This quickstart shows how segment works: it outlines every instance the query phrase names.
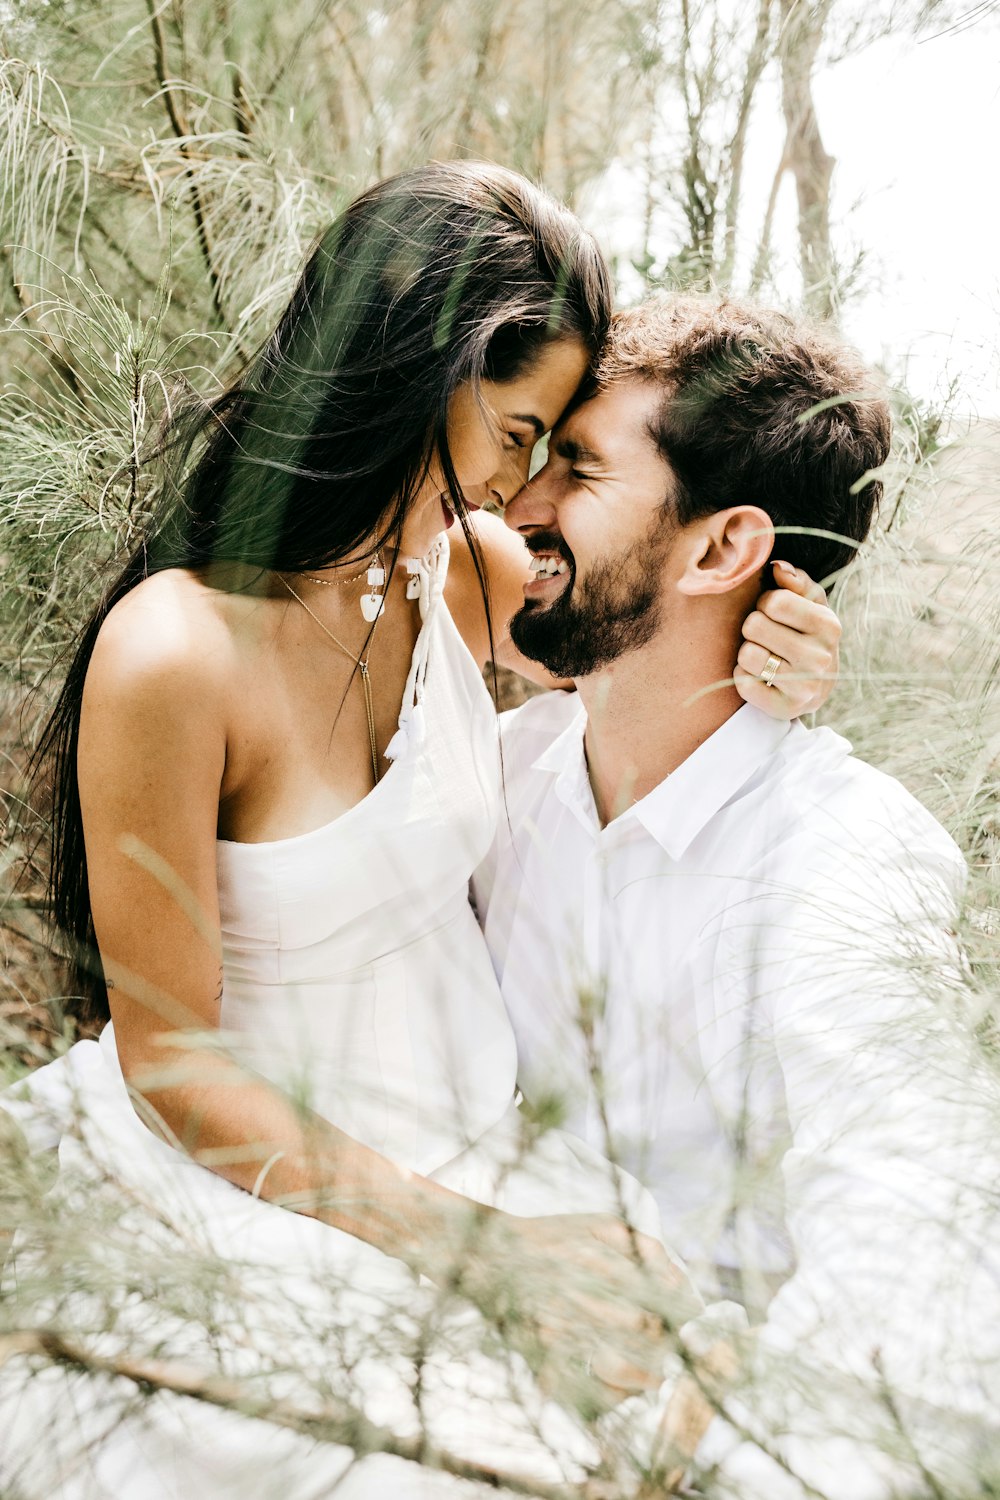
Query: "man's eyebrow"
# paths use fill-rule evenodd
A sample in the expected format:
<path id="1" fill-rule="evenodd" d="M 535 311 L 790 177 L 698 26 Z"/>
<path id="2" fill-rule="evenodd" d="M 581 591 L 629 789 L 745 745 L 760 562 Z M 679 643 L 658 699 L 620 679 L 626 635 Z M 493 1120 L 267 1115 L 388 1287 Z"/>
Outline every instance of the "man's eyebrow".
<path id="1" fill-rule="evenodd" d="M 521 422 L 533 428 L 537 438 L 541 438 L 544 434 L 546 430 L 541 420 L 535 414 L 508 413 L 509 419 Z"/>
<path id="2" fill-rule="evenodd" d="M 570 437 L 555 436 L 550 440 L 551 446 L 558 456 L 566 459 L 573 463 L 584 463 L 601 464 L 604 460 L 600 454 Z"/>

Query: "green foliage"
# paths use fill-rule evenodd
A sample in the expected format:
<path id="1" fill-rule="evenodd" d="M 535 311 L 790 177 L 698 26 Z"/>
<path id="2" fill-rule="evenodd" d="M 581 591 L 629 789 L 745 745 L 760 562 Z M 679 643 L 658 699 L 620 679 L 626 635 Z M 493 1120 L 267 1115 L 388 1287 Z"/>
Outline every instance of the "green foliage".
<path id="1" fill-rule="evenodd" d="M 139 0 L 23 0 L 0 10 L 0 296 L 7 323 L 0 346 L 0 701 L 4 724 L 1 782 L 10 811 L 23 791 L 21 728 L 44 708 L 47 674 L 74 637 L 103 576 L 156 499 L 155 482 L 140 460 L 163 418 L 187 391 L 216 392 L 261 338 L 286 298 L 309 245 L 347 199 L 374 178 L 432 155 L 484 154 L 536 175 L 574 201 L 617 155 L 639 164 L 648 234 L 637 268 L 644 286 L 702 286 L 729 279 L 740 208 L 741 141 L 760 71 L 774 59 L 773 17 L 735 10 L 724 25 L 717 7 L 668 5 L 658 0 L 585 0 L 540 11 L 526 0 L 412 0 L 401 6 L 274 0 L 175 0 L 152 7 Z M 970 1009 L 985 1047 L 996 1047 L 1000 913 L 1000 675 L 996 461 L 1000 441 L 991 430 L 944 448 L 944 416 L 903 395 L 880 530 L 839 586 L 837 604 L 846 626 L 843 678 L 823 718 L 849 737 L 859 754 L 899 776 L 945 823 L 971 859 L 972 879 L 965 917 Z M 131 1243 L 113 1200 L 54 1205 L 21 1147 L 0 1141 L 0 1226 L 31 1220 L 41 1253 L 57 1265 L 69 1255 L 78 1284 L 101 1293 L 149 1274 L 143 1243 Z M 7 869 L 29 846 L 8 847 L 0 873 L 0 962 L 10 960 L 10 996 L 0 1006 L 0 1040 L 9 1073 L 44 1056 L 38 997 L 58 995 L 58 973 L 38 937 L 37 888 L 13 897 Z M 181 1319 L 197 1320 L 213 1297 L 224 1297 L 218 1263 L 194 1264 L 189 1248 L 170 1243 L 157 1266 Z M 540 1135 L 560 1122 L 564 1100 L 539 1100 L 532 1125 Z M 68 1039 L 57 1005 L 49 1013 L 50 1038 Z M 593 1030 L 602 997 L 593 993 L 583 1011 Z M 668 116 L 679 123 L 669 140 L 653 131 Z M 867 6 L 852 25 L 873 32 Z M 670 234 L 655 218 L 665 201 Z M 245 1410 L 245 1389 L 226 1399 Z"/>
<path id="2" fill-rule="evenodd" d="M 996 457 L 1000 447 L 997 424 L 985 423 L 957 430 L 948 446 L 939 447 L 943 420 L 904 396 L 901 403 L 880 529 L 839 584 L 835 602 L 845 624 L 842 681 L 822 717 L 849 738 L 859 755 L 898 777 L 943 823 L 968 856 L 970 875 L 964 934 L 970 965 L 969 1006 L 986 1042 L 994 1049 L 1000 978 L 996 937 L 1000 930 L 1000 647 L 1000 612 L 995 585 L 1000 553 L 996 521 L 998 494 Z"/>
<path id="3" fill-rule="evenodd" d="M 287 297 L 309 247 L 346 201 L 373 179 L 431 156 L 482 154 L 538 175 L 570 199 L 601 171 L 633 130 L 637 100 L 630 72 L 636 48 L 647 50 L 656 8 L 638 0 L 550 8 L 541 27 L 533 7 L 482 0 L 470 7 L 453 0 L 415 0 L 403 7 L 250 0 L 236 9 L 226 0 L 151 5 L 144 0 L 113 0 L 100 7 L 30 0 L 0 13 L 0 307 L 9 316 L 0 349 L 0 436 L 5 460 L 0 495 L 0 549 L 7 567 L 0 613 L 0 667 L 23 683 L 36 681 L 100 582 L 102 562 L 124 546 L 151 499 L 137 459 L 158 422 L 183 390 L 215 393 L 260 342 Z"/>

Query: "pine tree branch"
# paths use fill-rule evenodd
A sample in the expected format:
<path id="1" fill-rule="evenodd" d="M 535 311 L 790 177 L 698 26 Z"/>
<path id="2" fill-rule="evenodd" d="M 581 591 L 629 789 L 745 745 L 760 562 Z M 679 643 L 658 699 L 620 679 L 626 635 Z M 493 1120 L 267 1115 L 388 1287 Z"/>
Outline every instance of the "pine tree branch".
<path id="1" fill-rule="evenodd" d="M 155 292 L 158 284 L 154 278 L 140 268 L 125 247 L 105 223 L 92 206 L 88 205 L 87 218 L 100 235 L 110 250 L 121 259 L 126 268 L 133 277 L 144 284 L 147 289 Z"/>
<path id="2" fill-rule="evenodd" d="M 494 37 L 493 27 L 494 17 L 490 10 L 484 9 L 476 50 L 476 62 L 472 83 L 467 93 L 457 131 L 457 143 L 461 149 L 467 149 L 467 139 L 471 133 L 476 102 L 488 94 L 488 85 L 490 58 Z"/>
<path id="3" fill-rule="evenodd" d="M 287 54 L 263 90 L 263 98 L 270 98 L 291 69 L 297 62 L 303 47 L 312 34 L 316 26 L 324 19 L 332 19 L 340 5 L 331 5 L 329 0 L 319 0 L 314 11 L 300 31 Z"/>
<path id="4" fill-rule="evenodd" d="M 199 246 L 209 278 L 214 309 L 221 325 L 227 328 L 228 322 L 222 298 L 220 278 L 214 263 L 209 240 L 204 203 L 193 165 L 189 144 L 191 133 L 190 127 L 168 78 L 166 39 L 157 0 L 146 0 L 153 40 L 156 78 L 174 134 L 178 138 L 180 152 L 186 163 L 185 173 L 190 184 L 192 207 Z"/>
<path id="5" fill-rule="evenodd" d="M 247 90 L 244 75 L 232 48 L 232 30 L 229 0 L 216 0 L 216 14 L 222 40 L 223 55 L 231 78 L 233 118 L 236 132 L 247 140 L 251 136 L 254 113 Z"/>
<path id="6" fill-rule="evenodd" d="M 44 346 L 53 369 L 65 382 L 76 399 L 84 404 L 84 391 L 76 371 L 50 333 L 38 321 L 34 302 L 26 287 L 18 280 L 9 249 L 5 248 L 4 253 L 10 268 L 10 282 L 26 320 L 30 325 L 33 333 Z"/>
<path id="7" fill-rule="evenodd" d="M 896 1432 L 905 1445 L 908 1457 L 918 1470 L 927 1488 L 928 1494 L 935 1500 L 949 1500 L 949 1497 L 922 1458 L 920 1451 L 904 1421 L 891 1387 L 885 1376 L 884 1367 L 880 1350 L 876 1349 L 872 1356 L 872 1363 L 879 1378 L 881 1399 Z"/>
<path id="8" fill-rule="evenodd" d="M 422 1461 L 443 1472 L 496 1489 L 541 1500 L 614 1500 L 620 1489 L 600 1480 L 587 1480 L 576 1486 L 531 1479 L 491 1465 L 466 1461 L 442 1449 L 429 1450 L 424 1434 L 406 1439 L 373 1422 L 346 1402 L 326 1401 L 308 1410 L 287 1399 L 275 1399 L 254 1382 L 210 1375 L 176 1361 L 99 1355 L 55 1331 L 28 1329 L 0 1335 L 0 1369 L 11 1357 L 38 1356 L 86 1373 L 119 1376 L 150 1392 L 165 1391 L 245 1415 L 318 1441 L 350 1448 L 358 1457 L 383 1452 L 418 1464 Z"/>

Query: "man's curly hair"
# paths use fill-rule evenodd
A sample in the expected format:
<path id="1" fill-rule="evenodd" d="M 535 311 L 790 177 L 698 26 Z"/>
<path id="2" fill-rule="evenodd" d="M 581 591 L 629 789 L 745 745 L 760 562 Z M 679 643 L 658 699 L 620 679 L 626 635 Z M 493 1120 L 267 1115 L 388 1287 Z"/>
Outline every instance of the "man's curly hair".
<path id="1" fill-rule="evenodd" d="M 628 380 L 650 381 L 663 387 L 663 399 L 650 425 L 650 434 L 672 470 L 677 484 L 668 504 L 679 525 L 742 504 L 757 504 L 770 515 L 778 533 L 775 552 L 822 580 L 836 574 L 851 561 L 870 528 L 883 492 L 877 473 L 889 456 L 891 414 L 878 380 L 855 352 L 826 331 L 799 323 L 780 313 L 721 297 L 680 296 L 653 300 L 616 316 L 595 373 L 599 389 Z"/>

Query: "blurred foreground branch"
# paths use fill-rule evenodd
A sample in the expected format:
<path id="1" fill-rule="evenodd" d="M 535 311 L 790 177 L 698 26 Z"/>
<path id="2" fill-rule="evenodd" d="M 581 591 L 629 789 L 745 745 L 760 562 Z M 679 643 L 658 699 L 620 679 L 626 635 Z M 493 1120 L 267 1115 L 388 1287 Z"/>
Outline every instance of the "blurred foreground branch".
<path id="1" fill-rule="evenodd" d="M 311 1410 L 262 1392 L 253 1382 L 219 1378 L 174 1361 L 101 1356 L 49 1328 L 0 1334 L 0 1368 L 11 1357 L 36 1355 L 87 1374 L 120 1377 L 149 1392 L 164 1391 L 267 1422 L 317 1441 L 351 1448 L 357 1459 L 381 1452 L 494 1488 L 547 1500 L 615 1500 L 615 1492 L 606 1481 L 596 1479 L 580 1485 L 566 1486 L 531 1480 L 491 1465 L 471 1463 L 439 1449 L 428 1450 L 426 1437 L 401 1438 L 342 1402 L 326 1402 Z"/>

